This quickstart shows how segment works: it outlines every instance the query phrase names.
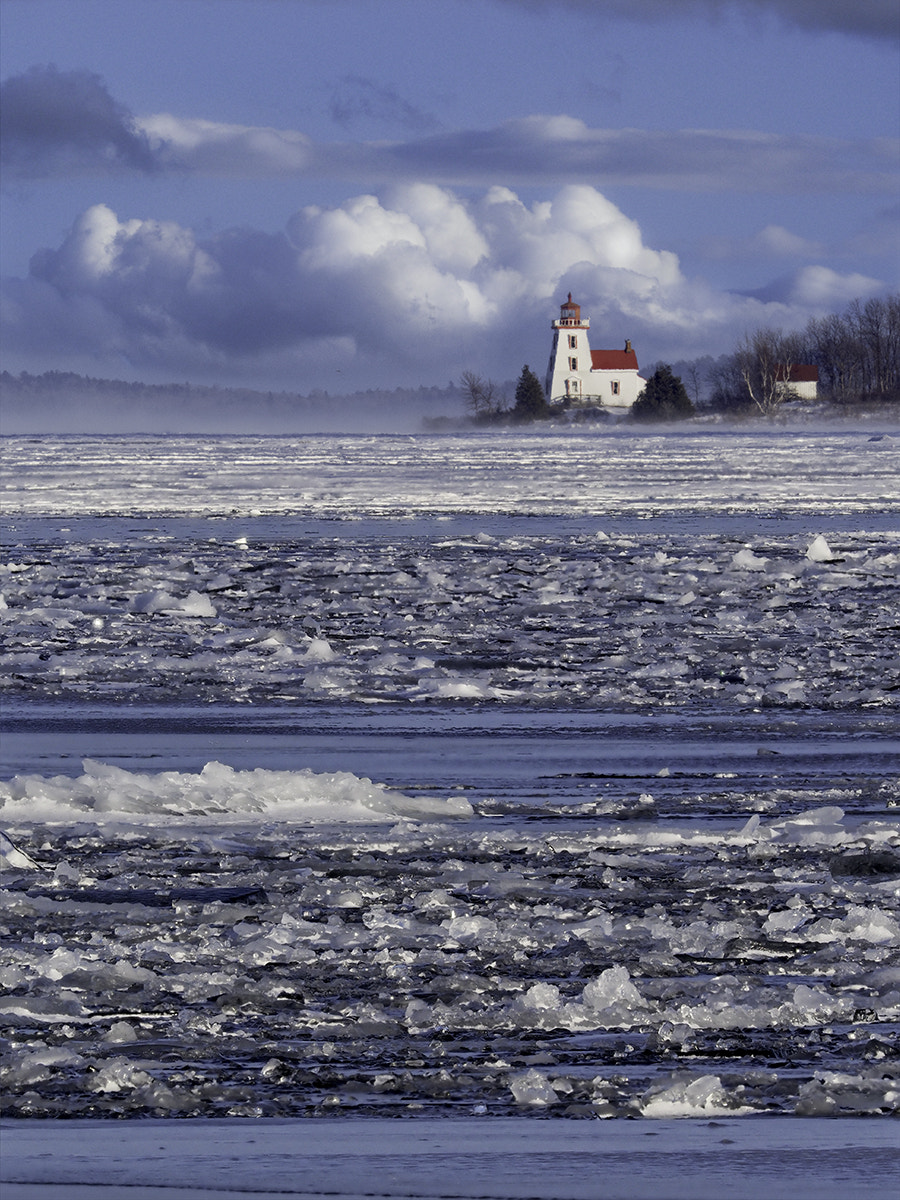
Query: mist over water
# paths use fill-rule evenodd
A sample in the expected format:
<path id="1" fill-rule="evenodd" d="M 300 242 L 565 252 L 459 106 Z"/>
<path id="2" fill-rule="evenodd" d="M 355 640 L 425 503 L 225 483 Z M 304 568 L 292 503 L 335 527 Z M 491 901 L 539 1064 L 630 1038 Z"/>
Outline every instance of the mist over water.
<path id="1" fill-rule="evenodd" d="M 67 373 L 52 372 L 41 376 L 12 376 L 5 371 L 0 378 L 4 435 L 216 435 L 271 436 L 328 433 L 372 434 L 421 432 L 429 421 L 460 422 L 465 414 L 457 386 L 381 389 L 342 394 L 338 379 L 334 394 L 321 390 L 305 394 L 198 385 L 151 384 L 87 378 Z"/>

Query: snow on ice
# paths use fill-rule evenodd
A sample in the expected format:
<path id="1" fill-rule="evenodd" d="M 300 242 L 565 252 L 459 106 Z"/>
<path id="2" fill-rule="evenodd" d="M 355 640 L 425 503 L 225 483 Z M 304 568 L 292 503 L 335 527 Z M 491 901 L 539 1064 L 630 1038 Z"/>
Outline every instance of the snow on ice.
<path id="1" fill-rule="evenodd" d="M 728 436 L 520 435 L 343 439 L 16 439 L 6 514 L 2 612 L 6 746 L 0 795 L 4 868 L 0 974 L 7 1112 L 26 1116 L 293 1116 L 325 1113 L 686 1117 L 878 1115 L 898 1110 L 900 830 L 898 826 L 898 509 L 896 452 L 855 435 L 780 432 Z"/>

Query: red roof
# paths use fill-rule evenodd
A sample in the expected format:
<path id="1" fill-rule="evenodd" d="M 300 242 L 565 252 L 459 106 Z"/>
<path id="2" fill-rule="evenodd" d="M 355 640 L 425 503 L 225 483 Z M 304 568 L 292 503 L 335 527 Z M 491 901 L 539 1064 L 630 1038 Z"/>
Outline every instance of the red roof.
<path id="1" fill-rule="evenodd" d="M 635 350 L 607 350 L 600 349 L 591 351 L 592 370 L 638 370 L 638 364 Z"/>
<path id="2" fill-rule="evenodd" d="M 809 382 L 818 382 L 818 367 L 810 364 L 792 364 L 787 367 L 779 363 L 776 367 L 776 380 L 794 383 Z"/>

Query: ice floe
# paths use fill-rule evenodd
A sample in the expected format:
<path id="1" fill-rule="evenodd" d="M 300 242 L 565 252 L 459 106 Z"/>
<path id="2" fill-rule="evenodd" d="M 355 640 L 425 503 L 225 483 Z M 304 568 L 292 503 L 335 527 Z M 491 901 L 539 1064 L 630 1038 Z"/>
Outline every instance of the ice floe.
<path id="1" fill-rule="evenodd" d="M 22 776 L 0 784 L 0 819 L 14 820 L 25 814 L 41 821 L 70 820 L 76 814 L 108 822 L 116 817 L 147 818 L 151 823 L 167 817 L 186 818 L 222 817 L 304 821 L 394 821 L 400 818 L 419 820 L 443 820 L 472 816 L 472 806 L 461 796 L 440 800 L 423 797 L 411 798 L 348 772 L 318 774 L 311 771 L 236 770 L 218 762 L 209 763 L 197 774 L 168 771 L 152 774 L 135 773 L 107 764 L 85 759 L 83 775 L 78 778 Z M 22 865 L 22 852 L 12 848 L 6 855 L 12 865 Z"/>

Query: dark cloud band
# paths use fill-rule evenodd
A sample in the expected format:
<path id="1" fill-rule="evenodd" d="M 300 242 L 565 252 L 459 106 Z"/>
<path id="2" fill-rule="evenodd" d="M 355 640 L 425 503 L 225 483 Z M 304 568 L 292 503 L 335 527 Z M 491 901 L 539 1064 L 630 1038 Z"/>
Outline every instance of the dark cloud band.
<path id="1" fill-rule="evenodd" d="M 900 10 L 894 0 L 503 0 L 507 4 L 522 8 L 547 9 L 564 6 L 597 17 L 608 16 L 650 22 L 677 19 L 689 15 L 719 17 L 730 12 L 774 17 L 786 25 L 814 32 L 834 32 L 876 39 L 897 39 L 900 35 Z"/>
<path id="2" fill-rule="evenodd" d="M 86 71 L 60 71 L 52 65 L 33 67 L 22 75 L 9 78 L 0 87 L 0 150 L 3 168 L 16 176 L 33 177 L 92 170 L 108 171 L 125 169 L 146 172 L 157 169 L 157 160 L 145 134 L 137 128 L 133 118 L 124 106 L 114 100 L 99 77 Z"/>

